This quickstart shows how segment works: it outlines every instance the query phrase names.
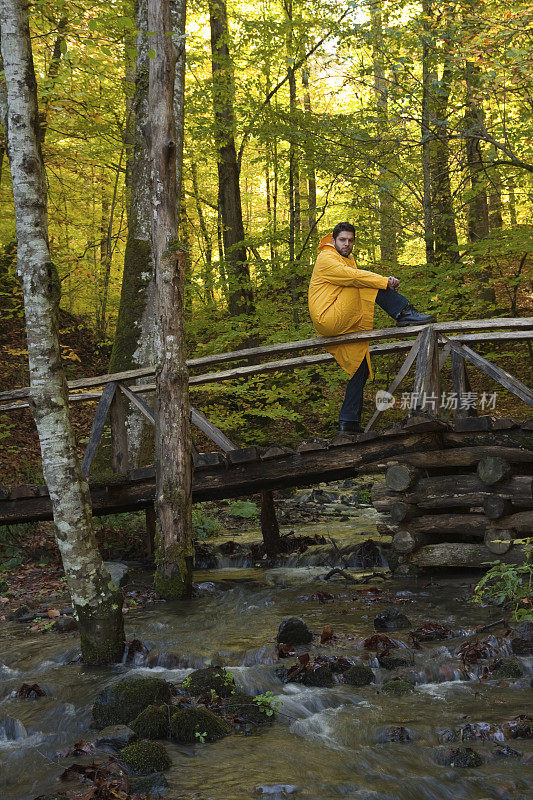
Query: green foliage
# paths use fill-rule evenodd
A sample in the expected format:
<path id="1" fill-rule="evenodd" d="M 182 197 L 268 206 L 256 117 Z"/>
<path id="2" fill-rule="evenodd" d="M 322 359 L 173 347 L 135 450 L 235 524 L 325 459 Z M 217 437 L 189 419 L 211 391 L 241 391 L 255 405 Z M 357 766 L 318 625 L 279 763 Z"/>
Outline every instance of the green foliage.
<path id="1" fill-rule="evenodd" d="M 274 695 L 270 690 L 264 693 L 254 696 L 253 701 L 267 717 L 272 717 L 278 709 L 280 705 L 280 701 L 278 696 Z"/>
<path id="2" fill-rule="evenodd" d="M 257 519 L 259 512 L 257 505 L 253 501 L 245 500 L 238 500 L 228 504 L 226 513 L 230 516 L 246 519 Z"/>
<path id="3" fill-rule="evenodd" d="M 215 517 L 211 515 L 200 505 L 197 505 L 192 512 L 192 519 L 194 536 L 197 540 L 202 541 L 210 537 L 216 536 L 222 529 L 222 526 L 219 520 Z"/>
<path id="4" fill-rule="evenodd" d="M 523 544 L 525 554 L 525 563 L 521 565 L 505 564 L 498 560 L 492 563 L 491 567 L 475 587 L 472 602 L 477 604 L 490 603 L 511 609 L 513 618 L 517 621 L 533 620 L 533 609 L 531 605 L 531 598 L 533 594 L 533 536 L 515 541 L 515 544 Z"/>

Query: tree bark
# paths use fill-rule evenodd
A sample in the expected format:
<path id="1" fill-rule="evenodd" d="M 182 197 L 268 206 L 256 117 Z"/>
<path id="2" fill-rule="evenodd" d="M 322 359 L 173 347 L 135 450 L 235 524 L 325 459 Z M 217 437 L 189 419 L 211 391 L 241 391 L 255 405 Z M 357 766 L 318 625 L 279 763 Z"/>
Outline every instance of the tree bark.
<path id="1" fill-rule="evenodd" d="M 423 202 L 424 236 L 426 260 L 428 266 L 432 266 L 434 261 L 434 243 L 433 220 L 431 200 L 431 169 L 430 150 L 431 142 L 430 119 L 431 85 L 434 75 L 432 66 L 433 60 L 433 51 L 431 35 L 431 23 L 429 18 L 431 14 L 431 0 L 422 0 L 422 8 L 424 17 L 423 26 L 424 35 L 422 41 L 422 98 L 421 121 L 422 152 L 421 158 L 423 181 Z"/>
<path id="2" fill-rule="evenodd" d="M 213 101 L 215 120 L 215 138 L 218 156 L 219 200 L 225 257 L 226 275 L 229 288 L 229 310 L 231 315 L 250 314 L 254 311 L 253 295 L 244 237 L 244 232 L 240 186 L 240 171 L 236 154 L 234 101 L 235 89 L 233 67 L 229 46 L 229 31 L 226 7 L 224 0 L 209 0 L 211 39 L 213 88 Z"/>
<path id="3" fill-rule="evenodd" d="M 192 567 L 194 552 L 192 541 L 192 473 L 190 431 L 190 414 L 185 343 L 184 298 L 186 255 L 177 241 L 178 187 L 181 177 L 184 112 L 184 97 L 175 97 L 175 71 L 177 59 L 185 59 L 184 32 L 185 0 L 181 11 L 177 4 L 175 20 L 172 25 L 169 0 L 148 0 L 148 28 L 152 35 L 150 41 L 154 54 L 149 63 L 148 116 L 150 123 L 147 129 L 151 169 L 151 229 L 152 251 L 155 273 L 157 322 L 156 357 L 156 383 L 157 403 L 156 426 L 156 502 L 157 514 L 156 573 L 153 585 L 167 599 L 189 597 L 192 591 Z M 178 51 L 170 34 L 172 30 L 180 42 Z"/>
<path id="4" fill-rule="evenodd" d="M 308 135 L 305 149 L 308 191 L 308 227 L 310 235 L 310 241 L 313 255 L 318 244 L 318 234 L 316 226 L 317 206 L 317 188 L 314 147 L 312 137 Z M 310 92 L 309 87 L 309 70 L 306 66 L 302 71 L 302 83 L 304 91 L 304 108 L 308 127 L 311 128 L 312 118 L 312 109 Z"/>
<path id="5" fill-rule="evenodd" d="M 148 53 L 152 45 L 151 38 L 147 36 L 147 0 L 136 0 L 135 7 L 137 32 L 137 55 L 134 96 L 132 102 L 133 125 L 127 135 L 132 137 L 131 152 L 127 167 L 128 185 L 128 231 L 124 260 L 124 269 L 118 318 L 109 367 L 111 373 L 118 372 L 154 364 L 155 360 L 155 298 L 154 269 L 150 238 L 150 164 L 144 129 L 148 122 L 148 76 L 149 62 Z M 126 422 L 128 434 L 128 453 L 130 466 L 134 467 L 151 461 L 153 446 L 152 430 L 142 415 L 128 406 Z"/>
<path id="6" fill-rule="evenodd" d="M 396 211 L 393 197 L 390 190 L 390 168 L 394 163 L 394 144 L 391 140 L 388 115 L 388 88 L 384 65 L 383 52 L 383 29 L 381 4 L 380 0 L 373 0 L 370 5 L 370 10 L 372 30 L 372 48 L 374 79 L 374 97 L 375 95 L 378 146 L 380 150 L 380 165 L 378 179 L 378 189 L 380 232 L 380 253 L 381 261 L 388 267 L 395 267 L 398 261 L 397 248 L 397 238 Z"/>
<path id="7" fill-rule="evenodd" d="M 13 182 L 18 249 L 18 273 L 24 294 L 31 390 L 30 401 L 40 440 L 44 475 L 52 501 L 57 540 L 80 633 L 83 659 L 90 664 L 104 664 L 120 660 L 123 652 L 124 638 L 121 591 L 112 583 L 97 547 L 92 527 L 91 504 L 88 485 L 82 474 L 76 452 L 76 444 L 69 414 L 67 383 L 61 362 L 58 338 L 57 316 L 60 286 L 56 270 L 50 259 L 47 223 L 47 185 L 40 145 L 40 130 L 37 100 L 37 88 L 31 48 L 27 0 L 3 0 L 0 4 L 0 23 L 2 30 L 2 49 L 7 91 L 7 144 Z"/>

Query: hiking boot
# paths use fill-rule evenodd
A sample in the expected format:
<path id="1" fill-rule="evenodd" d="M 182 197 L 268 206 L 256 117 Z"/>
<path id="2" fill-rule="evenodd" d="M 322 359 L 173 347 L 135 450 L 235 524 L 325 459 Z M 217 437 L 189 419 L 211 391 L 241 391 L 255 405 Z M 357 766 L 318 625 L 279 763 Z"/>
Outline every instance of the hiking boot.
<path id="1" fill-rule="evenodd" d="M 436 316 L 425 314 L 419 311 L 410 303 L 408 303 L 397 318 L 397 326 L 402 327 L 414 325 L 428 324 L 436 321 Z"/>
<path id="2" fill-rule="evenodd" d="M 351 435 L 356 434 L 363 433 L 364 431 L 360 424 L 356 422 L 346 421 L 339 421 L 339 433 L 347 433 Z"/>

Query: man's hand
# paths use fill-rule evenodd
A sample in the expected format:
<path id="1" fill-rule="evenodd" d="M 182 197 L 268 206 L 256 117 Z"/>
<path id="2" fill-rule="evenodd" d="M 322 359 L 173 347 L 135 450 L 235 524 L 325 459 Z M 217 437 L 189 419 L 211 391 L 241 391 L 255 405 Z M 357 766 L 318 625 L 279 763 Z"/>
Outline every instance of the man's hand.
<path id="1" fill-rule="evenodd" d="M 395 291 L 398 291 L 400 284 L 400 280 L 392 276 L 389 276 L 388 281 L 388 287 L 386 288 L 389 288 Z"/>

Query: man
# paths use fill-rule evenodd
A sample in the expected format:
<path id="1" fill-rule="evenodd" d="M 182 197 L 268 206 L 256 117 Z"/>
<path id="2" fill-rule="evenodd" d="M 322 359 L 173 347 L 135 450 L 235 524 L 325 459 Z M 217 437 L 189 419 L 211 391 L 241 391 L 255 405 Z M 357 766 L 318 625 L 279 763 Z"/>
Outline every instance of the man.
<path id="1" fill-rule="evenodd" d="M 384 277 L 369 271 L 358 269 L 352 255 L 355 239 L 355 227 L 347 222 L 336 224 L 333 232 L 321 240 L 309 288 L 309 310 L 316 333 L 320 336 L 326 337 L 373 329 L 374 302 L 388 313 L 400 327 L 434 322 L 436 317 L 418 312 L 398 290 L 401 281 L 392 276 Z M 350 376 L 339 416 L 339 432 L 362 433 L 361 422 L 364 384 L 372 374 L 368 340 L 334 345 L 327 349 Z"/>

